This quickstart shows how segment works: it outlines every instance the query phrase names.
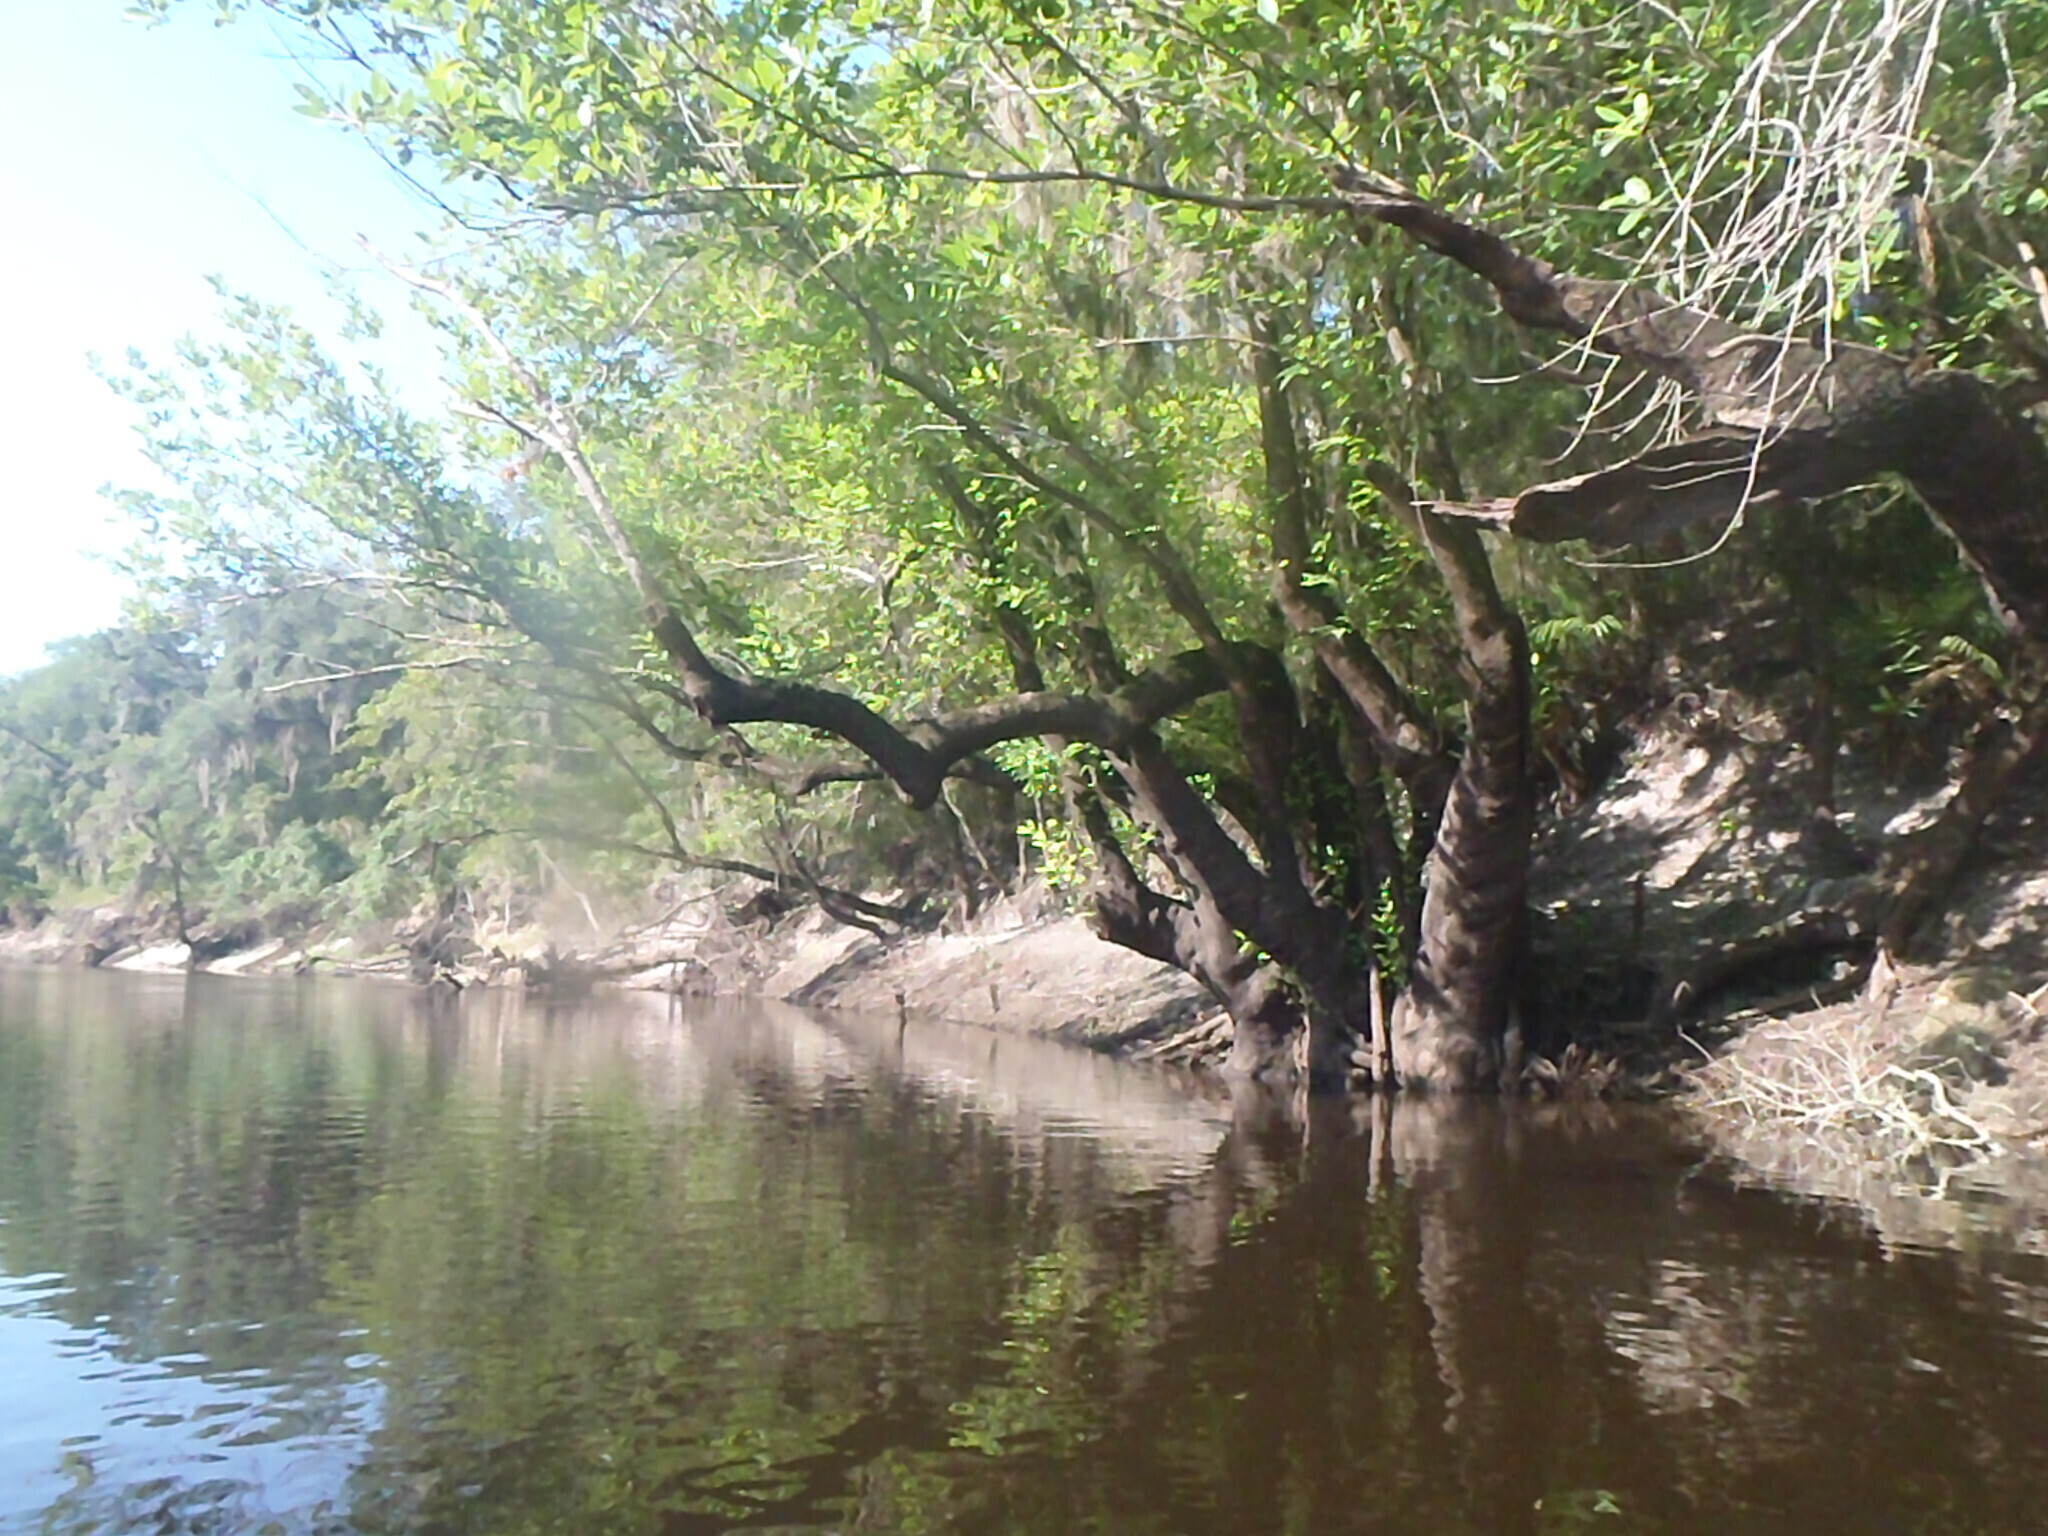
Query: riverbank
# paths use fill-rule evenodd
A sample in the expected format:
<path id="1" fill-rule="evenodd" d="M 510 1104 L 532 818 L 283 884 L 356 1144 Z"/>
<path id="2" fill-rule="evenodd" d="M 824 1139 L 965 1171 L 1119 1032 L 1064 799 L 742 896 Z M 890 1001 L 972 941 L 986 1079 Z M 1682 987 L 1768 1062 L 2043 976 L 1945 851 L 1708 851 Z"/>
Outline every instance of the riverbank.
<path id="1" fill-rule="evenodd" d="M 0 964 L 89 964 L 114 971 L 243 975 L 318 974 L 377 978 L 460 987 L 546 987 L 569 992 L 600 985 L 694 996 L 754 997 L 815 1008 L 916 1017 L 1057 1038 L 1107 1052 L 1130 1053 L 1222 1022 L 1198 986 L 1184 974 L 1103 942 L 1041 886 L 988 902 L 970 923 L 880 936 L 813 909 L 777 916 L 763 915 L 737 891 L 706 890 L 648 922 L 582 943 L 533 928 L 478 928 L 422 945 L 419 935 L 303 935 L 211 952 L 181 943 L 152 942 L 137 922 L 113 909 L 61 914 L 31 929 L 0 933 Z"/>
<path id="2" fill-rule="evenodd" d="M 1616 772 L 1578 807 L 1552 810 L 1539 831 L 1532 881 L 1538 983 L 1529 1001 L 1532 1090 L 1576 1097 L 1619 1092 L 1684 1096 L 1721 1141 L 1756 1154 L 1774 1137 L 1800 1148 L 1829 1139 L 1884 1159 L 1970 1160 L 2048 1144 L 2048 816 L 2048 772 L 2032 773 L 1988 828 L 1922 964 L 1869 970 L 1870 947 L 1839 919 L 1871 891 L 1884 850 L 1937 814 L 1945 792 L 1940 774 L 1886 776 L 1845 760 L 1834 816 L 1811 814 L 1810 766 L 1773 709 L 1733 693 L 1686 694 L 1636 725 Z M 227 934 L 191 947 L 163 943 L 119 911 L 76 912 L 0 938 L 0 960 L 89 962 L 117 970 L 382 976 L 458 986 L 619 986 L 684 994 L 754 996 L 811 1007 L 941 1020 L 1066 1039 L 1100 1050 L 1200 1063 L 1228 1049 L 1228 1023 L 1185 975 L 1104 943 L 1041 886 L 990 901 L 972 920 L 882 936 L 813 908 L 781 913 L 741 888 L 697 890 L 648 922 L 578 939 L 529 927 L 417 922 L 370 935 L 314 934 L 239 945 Z M 1732 963 L 1760 941 L 1765 963 Z"/>

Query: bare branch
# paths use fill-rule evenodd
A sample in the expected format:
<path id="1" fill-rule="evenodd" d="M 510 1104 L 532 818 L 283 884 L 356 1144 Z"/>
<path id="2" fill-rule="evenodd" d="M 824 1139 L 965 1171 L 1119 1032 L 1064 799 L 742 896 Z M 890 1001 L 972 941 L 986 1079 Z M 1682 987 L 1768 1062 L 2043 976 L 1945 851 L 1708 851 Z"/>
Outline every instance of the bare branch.
<path id="1" fill-rule="evenodd" d="M 658 197 L 636 198 L 601 195 L 598 201 L 608 210 L 659 216 L 701 212 L 710 201 L 736 197 L 787 196 L 859 183 L 935 180 L 989 186 L 1099 185 L 1160 201 L 1245 213 L 1296 212 L 1325 215 L 1348 210 L 1345 197 L 1323 194 L 1226 194 L 1086 168 L 1055 167 L 1006 171 L 982 171 L 953 166 L 891 165 L 821 177 L 770 181 L 740 180 L 709 181 Z M 584 213 L 594 206 L 590 200 L 551 199 L 538 206 L 559 213 Z"/>
<path id="2" fill-rule="evenodd" d="M 483 659 L 478 657 L 462 657 L 435 661 L 409 661 L 359 668 L 338 670 L 306 677 L 290 679 L 263 687 L 259 692 L 268 695 L 340 681 L 403 674 L 408 672 L 462 669 L 479 665 Z"/>

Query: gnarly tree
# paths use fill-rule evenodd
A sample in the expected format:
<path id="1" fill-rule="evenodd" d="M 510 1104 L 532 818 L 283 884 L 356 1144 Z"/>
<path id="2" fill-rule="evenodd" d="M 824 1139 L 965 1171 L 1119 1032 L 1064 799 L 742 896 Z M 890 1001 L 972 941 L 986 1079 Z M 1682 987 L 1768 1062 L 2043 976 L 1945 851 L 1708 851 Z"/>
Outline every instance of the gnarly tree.
<path id="1" fill-rule="evenodd" d="M 1733 522 L 1777 502 L 1819 500 L 1889 475 L 1904 480 L 1953 539 L 2030 657 L 2012 716 L 1986 722 L 1947 809 L 1892 859 L 1888 909 L 1857 914 L 1894 950 L 1904 949 L 1939 900 L 2010 776 L 2043 742 L 2048 710 L 2036 673 L 2048 642 L 2048 448 L 2027 411 L 2038 390 L 2002 393 L 1974 374 L 1847 343 L 1822 346 L 1793 336 L 1759 334 L 1639 284 L 1569 275 L 1367 171 L 1344 164 L 1330 173 L 1364 222 L 1391 226 L 1485 280 L 1510 318 L 1679 385 L 1696 404 L 1706 430 L 1570 479 L 1539 485 L 1503 500 L 1443 509 L 1536 542 L 1587 541 L 1606 550 L 1644 544 L 1703 521 Z"/>
<path id="2" fill-rule="evenodd" d="M 762 763 L 755 728 L 796 761 L 776 770 L 793 786 L 873 774 L 925 807 L 959 774 L 1001 780 L 1036 745 L 1093 857 L 1095 921 L 1105 936 L 1191 972 L 1231 1011 L 1239 1071 L 1340 1081 L 1362 1042 L 1405 1083 L 1472 1089 L 1496 1081 L 1512 1040 L 1534 796 L 1530 648 L 1480 532 L 1618 544 L 1899 473 L 1929 501 L 2024 633 L 2044 622 L 2041 443 L 2008 403 L 1970 373 L 1744 327 L 1644 284 L 1571 277 L 1446 208 L 1490 199 L 1548 224 L 1549 249 L 1587 250 L 1612 234 L 1602 196 L 1647 210 L 1671 164 L 1650 133 L 1660 58 L 1709 99 L 1770 102 L 1799 39 L 1759 10 L 1710 35 L 1663 8 L 1552 6 L 1538 25 L 1484 14 L 1441 68 L 1439 31 L 1423 12 L 1110 5 L 1057 13 L 990 0 L 934 5 L 545 3 L 485 8 L 455 0 L 274 1 L 372 78 L 336 112 L 395 151 L 499 188 L 496 252 L 426 286 L 467 321 L 467 414 L 532 464 L 534 524 L 565 530 L 536 556 L 468 572 L 516 618 L 524 587 L 555 582 L 628 593 L 642 632 L 634 677 L 738 761 Z M 1479 442 L 1491 476 L 1525 478 L 1567 439 L 1564 410 L 1503 408 L 1473 380 L 1518 360 L 1485 306 L 1340 230 L 1394 227 L 1481 276 L 1514 319 L 1691 395 L 1701 434 L 1496 503 L 1475 499 L 1457 455 Z M 1797 230 L 1801 207 L 1862 240 L 1890 193 L 1733 172 L 1725 114 L 1695 125 L 1689 199 L 1670 219 L 1688 240 L 1709 203 Z M 1886 94 L 1903 36 L 1894 17 L 1870 47 L 1830 8 L 1808 61 L 1852 45 L 1848 121 L 1901 144 L 1928 87 Z M 815 571 L 848 547 L 887 561 L 881 614 L 853 623 L 804 582 L 717 583 L 706 550 Z M 448 489 L 413 536 L 415 553 L 473 561 L 484 519 Z M 956 653 L 910 644 L 890 596 L 914 564 L 921 610 Z M 1603 113 L 1594 151 L 1579 121 L 1589 92 Z M 1438 200 L 1356 167 L 1385 162 Z M 2024 721 L 1988 763 L 2033 738 Z"/>

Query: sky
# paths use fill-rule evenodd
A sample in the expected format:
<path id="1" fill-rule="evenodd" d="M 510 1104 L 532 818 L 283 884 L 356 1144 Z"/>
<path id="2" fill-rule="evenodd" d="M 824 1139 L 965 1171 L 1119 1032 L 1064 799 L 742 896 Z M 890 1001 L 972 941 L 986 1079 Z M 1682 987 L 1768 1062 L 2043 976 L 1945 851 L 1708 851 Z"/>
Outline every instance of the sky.
<path id="1" fill-rule="evenodd" d="M 342 130 L 299 113 L 293 83 L 304 78 L 279 32 L 265 20 L 215 27 L 205 0 L 190 0 L 168 24 L 152 27 L 123 15 L 124 0 L 0 0 L 0 193 L 0 443 L 9 472 L 0 481 L 0 676 L 39 664 L 46 644 L 117 620 L 124 588 L 103 560 L 131 535 L 99 488 L 153 484 L 133 429 L 134 413 L 93 371 L 92 354 L 118 364 L 130 347 L 163 358 L 179 336 L 213 330 L 219 305 L 207 277 L 218 274 L 233 290 L 292 307 L 319 330 L 338 324 L 326 274 L 339 267 L 390 324 L 378 358 L 413 405 L 433 403 L 431 332 L 409 312 L 401 286 L 361 252 L 358 234 L 386 253 L 403 254 L 436 219 L 434 209 Z"/>

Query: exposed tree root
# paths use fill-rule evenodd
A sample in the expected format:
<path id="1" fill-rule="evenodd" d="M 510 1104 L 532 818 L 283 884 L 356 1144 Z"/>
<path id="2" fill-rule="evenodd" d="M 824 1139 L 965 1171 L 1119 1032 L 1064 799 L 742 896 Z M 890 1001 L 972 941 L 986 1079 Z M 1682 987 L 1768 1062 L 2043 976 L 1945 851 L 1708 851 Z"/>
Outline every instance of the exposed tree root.
<path id="1" fill-rule="evenodd" d="M 1200 1018 L 1186 1029 L 1138 1048 L 1130 1053 L 1131 1059 L 1137 1060 L 1213 1066 L 1219 1065 L 1230 1052 L 1233 1033 L 1231 1020 L 1226 1012 L 1218 1010 Z"/>
<path id="2" fill-rule="evenodd" d="M 1705 1003 L 1747 981 L 1765 977 L 1794 960 L 1817 960 L 1829 956 L 1868 957 L 1872 940 L 1858 933 L 1847 918 L 1834 912 L 1802 917 L 1780 928 L 1720 948 L 1684 972 L 1658 984 L 1649 1019 L 1652 1028 L 1668 1028 L 1697 1012 Z"/>

